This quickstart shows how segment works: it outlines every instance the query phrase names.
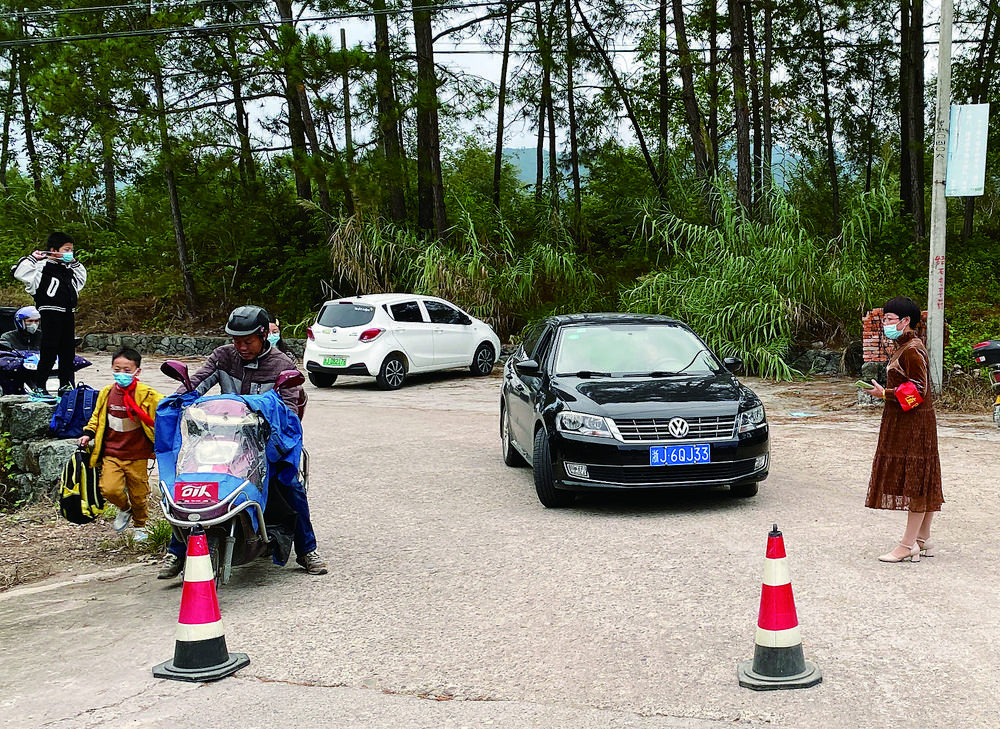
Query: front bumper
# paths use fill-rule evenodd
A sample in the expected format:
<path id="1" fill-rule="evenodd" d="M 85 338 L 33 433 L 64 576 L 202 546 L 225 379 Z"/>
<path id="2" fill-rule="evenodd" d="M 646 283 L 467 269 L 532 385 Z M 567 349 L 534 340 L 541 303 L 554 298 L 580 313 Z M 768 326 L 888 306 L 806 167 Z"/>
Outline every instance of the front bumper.
<path id="1" fill-rule="evenodd" d="M 768 431 L 766 427 L 733 439 L 709 442 L 711 454 L 710 463 L 650 466 L 650 447 L 667 443 L 623 443 L 614 440 L 557 433 L 552 439 L 554 485 L 561 489 L 579 491 L 640 488 L 721 487 L 759 482 L 767 478 L 769 470 L 769 444 Z"/>

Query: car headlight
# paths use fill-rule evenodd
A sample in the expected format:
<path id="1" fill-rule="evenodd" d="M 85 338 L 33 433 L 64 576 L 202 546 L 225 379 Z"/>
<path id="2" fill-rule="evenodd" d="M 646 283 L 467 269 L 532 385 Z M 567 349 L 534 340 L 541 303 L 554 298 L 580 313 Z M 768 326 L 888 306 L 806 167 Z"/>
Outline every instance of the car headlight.
<path id="1" fill-rule="evenodd" d="M 750 409 L 739 414 L 737 430 L 738 433 L 748 432 L 766 425 L 766 419 L 763 405 L 758 406 Z"/>
<path id="2" fill-rule="evenodd" d="M 556 418 L 557 429 L 563 432 L 599 437 L 613 437 L 607 422 L 603 417 L 567 411 L 563 411 L 558 414 Z"/>

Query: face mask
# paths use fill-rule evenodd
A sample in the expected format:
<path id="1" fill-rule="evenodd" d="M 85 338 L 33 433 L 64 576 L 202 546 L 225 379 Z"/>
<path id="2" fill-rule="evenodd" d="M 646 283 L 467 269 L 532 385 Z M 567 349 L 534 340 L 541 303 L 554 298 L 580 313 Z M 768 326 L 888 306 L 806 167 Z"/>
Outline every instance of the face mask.
<path id="1" fill-rule="evenodd" d="M 268 341 L 272 346 L 276 346 L 280 338 L 280 334 L 269 334 L 267 338 Z"/>
<path id="2" fill-rule="evenodd" d="M 118 386 L 124 389 L 130 387 L 134 380 L 134 375 L 130 373 L 114 373 L 113 376 L 115 381 Z"/>
<path id="3" fill-rule="evenodd" d="M 883 330 L 884 334 L 887 338 L 891 340 L 895 340 L 901 336 L 903 332 L 897 329 L 897 322 L 892 324 L 883 324 Z"/>
<path id="4" fill-rule="evenodd" d="M 74 261 L 74 256 L 72 252 L 66 252 L 61 255 L 61 260 L 68 263 Z"/>
<path id="5" fill-rule="evenodd" d="M 24 324 L 24 328 L 27 333 L 32 334 L 36 333 L 38 329 L 38 324 Z"/>

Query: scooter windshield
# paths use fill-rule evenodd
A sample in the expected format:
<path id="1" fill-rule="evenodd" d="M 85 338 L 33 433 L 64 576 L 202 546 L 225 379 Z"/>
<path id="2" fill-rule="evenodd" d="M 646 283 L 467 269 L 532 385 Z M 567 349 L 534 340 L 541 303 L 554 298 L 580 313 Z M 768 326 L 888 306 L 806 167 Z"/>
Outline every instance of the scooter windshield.
<path id="1" fill-rule="evenodd" d="M 215 399 L 195 403 L 186 408 L 181 417 L 181 445 L 177 461 L 177 474 L 213 473 L 228 474 L 250 481 L 259 488 L 264 484 L 267 472 L 266 447 L 269 436 L 269 424 L 239 400 Z"/>

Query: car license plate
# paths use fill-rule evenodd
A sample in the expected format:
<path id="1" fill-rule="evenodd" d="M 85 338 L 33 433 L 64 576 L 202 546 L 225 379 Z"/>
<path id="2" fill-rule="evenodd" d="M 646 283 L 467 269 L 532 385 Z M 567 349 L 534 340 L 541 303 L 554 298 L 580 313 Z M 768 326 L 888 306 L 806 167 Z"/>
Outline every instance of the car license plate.
<path id="1" fill-rule="evenodd" d="M 323 362 L 323 366 L 330 367 L 342 367 L 346 366 L 346 357 L 324 357 Z"/>
<path id="2" fill-rule="evenodd" d="M 685 445 L 650 446 L 650 466 L 668 466 L 711 463 L 711 449 L 709 444 L 683 444 Z"/>

